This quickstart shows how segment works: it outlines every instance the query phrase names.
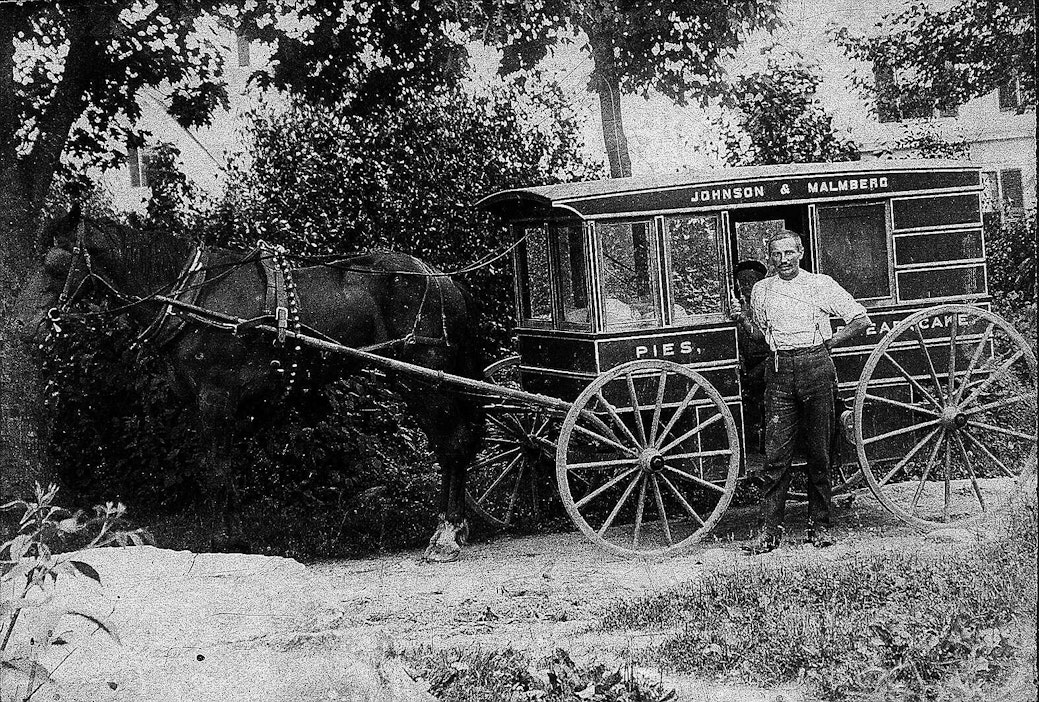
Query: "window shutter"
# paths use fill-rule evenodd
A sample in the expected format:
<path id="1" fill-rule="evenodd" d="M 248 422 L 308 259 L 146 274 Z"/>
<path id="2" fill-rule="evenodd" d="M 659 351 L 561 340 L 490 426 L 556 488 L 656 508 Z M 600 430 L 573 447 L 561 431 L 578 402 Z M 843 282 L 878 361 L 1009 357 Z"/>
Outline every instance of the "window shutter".
<path id="1" fill-rule="evenodd" d="M 1023 211 L 1023 186 L 1022 173 L 1020 169 L 1008 169 L 1000 172 L 1000 176 L 1003 204 L 1008 213 L 1019 213 Z"/>
<path id="2" fill-rule="evenodd" d="M 1019 106 L 1018 91 L 1017 92 L 1018 82 L 1016 78 L 1013 78 L 999 86 L 999 108 L 1002 110 L 1010 110 L 1015 109 Z"/>
<path id="3" fill-rule="evenodd" d="M 127 152 L 127 164 L 130 170 L 130 181 L 131 187 L 141 187 L 141 174 L 139 149 L 135 146 L 129 146 Z"/>

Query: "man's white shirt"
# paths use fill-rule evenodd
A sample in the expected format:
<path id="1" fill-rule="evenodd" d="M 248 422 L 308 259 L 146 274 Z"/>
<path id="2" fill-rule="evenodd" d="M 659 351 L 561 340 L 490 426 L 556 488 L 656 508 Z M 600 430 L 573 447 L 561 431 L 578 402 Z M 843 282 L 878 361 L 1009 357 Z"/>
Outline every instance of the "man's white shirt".
<path id="1" fill-rule="evenodd" d="M 777 275 L 767 277 L 755 284 L 752 290 L 750 307 L 754 323 L 763 332 L 772 351 L 819 345 L 832 336 L 830 315 L 839 316 L 847 323 L 856 317 L 866 314 L 866 309 L 829 276 L 801 270 L 792 280 L 785 280 Z"/>

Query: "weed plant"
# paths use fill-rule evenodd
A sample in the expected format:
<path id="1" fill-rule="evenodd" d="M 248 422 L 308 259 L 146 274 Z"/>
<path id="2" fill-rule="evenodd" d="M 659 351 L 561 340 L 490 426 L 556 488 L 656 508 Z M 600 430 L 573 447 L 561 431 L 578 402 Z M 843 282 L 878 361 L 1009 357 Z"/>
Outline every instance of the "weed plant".
<path id="1" fill-rule="evenodd" d="M 884 553 L 846 562 L 772 567 L 756 566 L 708 574 L 700 581 L 642 599 L 619 604 L 602 622 L 603 629 L 678 628 L 678 632 L 651 655 L 652 662 L 666 670 L 770 686 L 793 682 L 804 686 L 812 699 L 835 700 L 858 699 L 904 701 L 985 699 L 1019 669 L 1025 657 L 1034 668 L 1036 549 L 1036 507 L 1023 505 L 1006 519 L 1006 538 L 979 542 L 962 554 Z M 1031 631 L 1022 631 L 1022 622 L 1032 622 Z"/>
<path id="2" fill-rule="evenodd" d="M 600 664 L 582 666 L 575 663 L 565 651 L 560 649 L 547 658 L 535 662 L 527 654 L 510 649 L 498 651 L 470 650 L 449 650 L 412 655 L 413 662 L 421 669 L 423 677 L 430 683 L 430 692 L 443 702 L 519 702 L 529 700 L 555 702 L 584 700 L 590 702 L 673 702 L 677 699 L 674 691 L 660 684 L 647 681 L 634 674 L 630 666 L 612 670 Z"/>

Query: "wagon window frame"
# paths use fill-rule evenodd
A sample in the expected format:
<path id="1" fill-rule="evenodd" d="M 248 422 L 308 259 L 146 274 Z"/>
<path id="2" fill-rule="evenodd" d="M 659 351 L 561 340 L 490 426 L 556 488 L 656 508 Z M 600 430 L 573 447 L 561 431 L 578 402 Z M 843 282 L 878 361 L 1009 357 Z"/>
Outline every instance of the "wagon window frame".
<path id="1" fill-rule="evenodd" d="M 896 278 L 894 252 L 893 222 L 891 197 L 884 198 L 851 201 L 845 200 L 821 201 L 810 204 L 810 217 L 813 233 L 813 247 L 816 253 L 815 269 L 819 272 L 830 276 L 848 290 L 842 275 L 835 275 L 836 269 L 826 265 L 825 253 L 826 249 L 823 239 L 821 210 L 830 209 L 881 207 L 883 220 L 884 275 L 888 288 L 886 294 L 869 297 L 852 296 L 867 308 L 886 306 L 896 302 Z"/>
<path id="2" fill-rule="evenodd" d="M 595 330 L 599 332 L 616 333 L 659 328 L 663 326 L 662 251 L 659 233 L 655 217 L 651 215 L 591 219 L 589 223 L 594 248 L 592 255 L 595 274 L 594 279 L 590 281 L 593 288 L 593 297 L 597 303 Z M 634 225 L 645 226 L 646 257 L 648 294 L 650 301 L 649 311 L 653 313 L 654 318 L 647 318 L 627 302 L 620 301 L 630 308 L 632 314 L 638 313 L 640 318 L 625 322 L 610 319 L 609 296 L 607 288 L 607 254 L 603 238 L 603 227 L 626 226 L 631 230 Z"/>
<path id="3" fill-rule="evenodd" d="M 514 269 L 516 273 L 515 288 L 515 304 L 517 316 L 521 327 L 535 329 L 552 329 L 555 324 L 555 298 L 551 260 L 551 248 L 547 222 L 542 220 L 516 222 L 512 225 L 513 235 L 519 242 L 514 252 Z M 545 273 L 549 296 L 548 305 L 549 317 L 533 315 L 531 292 L 531 279 L 528 262 L 529 243 L 534 232 L 540 232 L 540 238 L 544 239 L 546 262 Z"/>
<path id="4" fill-rule="evenodd" d="M 726 219 L 721 211 L 686 211 L 657 216 L 655 220 L 657 235 L 663 253 L 662 270 L 662 327 L 678 328 L 693 327 L 726 321 L 728 317 L 729 298 L 732 294 L 728 272 L 731 267 L 727 250 Z M 713 251 L 718 300 L 717 310 L 712 312 L 691 312 L 685 311 L 681 319 L 675 314 L 676 306 L 680 304 L 676 297 L 675 282 L 675 264 L 672 247 L 672 239 L 668 231 L 668 220 L 686 219 L 712 220 L 714 224 L 714 244 Z"/>

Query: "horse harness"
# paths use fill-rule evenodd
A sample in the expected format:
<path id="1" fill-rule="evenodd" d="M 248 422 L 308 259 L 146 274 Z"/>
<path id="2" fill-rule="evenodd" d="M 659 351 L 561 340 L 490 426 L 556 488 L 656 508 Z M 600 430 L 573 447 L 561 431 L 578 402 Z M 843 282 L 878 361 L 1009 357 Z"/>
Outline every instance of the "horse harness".
<path id="1" fill-rule="evenodd" d="M 273 345 L 293 355 L 281 398 L 285 398 L 292 390 L 297 378 L 301 340 L 309 336 L 337 345 L 339 341 L 301 323 L 299 298 L 285 247 L 268 244 L 261 240 L 255 249 L 242 259 L 238 266 L 257 261 L 265 284 L 264 307 L 262 315 L 249 319 L 243 319 L 201 307 L 197 303 L 202 289 L 208 282 L 210 254 L 202 245 L 195 248 L 168 295 L 153 294 L 129 303 L 134 306 L 149 299 L 163 303 L 158 316 L 142 330 L 134 340 L 134 345 L 161 348 L 173 342 L 186 328 L 189 321 L 238 335 L 258 327 L 276 330 Z M 421 260 L 417 262 L 424 268 L 420 273 L 425 282 L 422 297 L 410 332 L 402 337 L 358 348 L 365 352 L 395 351 L 412 345 L 449 346 L 441 275 Z M 61 334 L 60 320 L 86 279 L 93 278 L 99 281 L 120 300 L 127 297 L 94 270 L 88 249 L 82 244 L 84 222 L 78 224 L 72 262 L 56 307 L 47 312 L 54 333 Z M 430 336 L 419 333 L 429 295 L 432 278 L 440 306 L 440 336 Z M 82 259 L 87 272 L 75 290 L 71 289 L 72 273 L 77 257 Z M 271 362 L 272 371 L 284 376 L 285 371 L 281 360 Z M 290 336 L 296 342 L 287 348 L 285 343 Z M 364 269 L 353 269 L 373 273 L 378 271 Z"/>

